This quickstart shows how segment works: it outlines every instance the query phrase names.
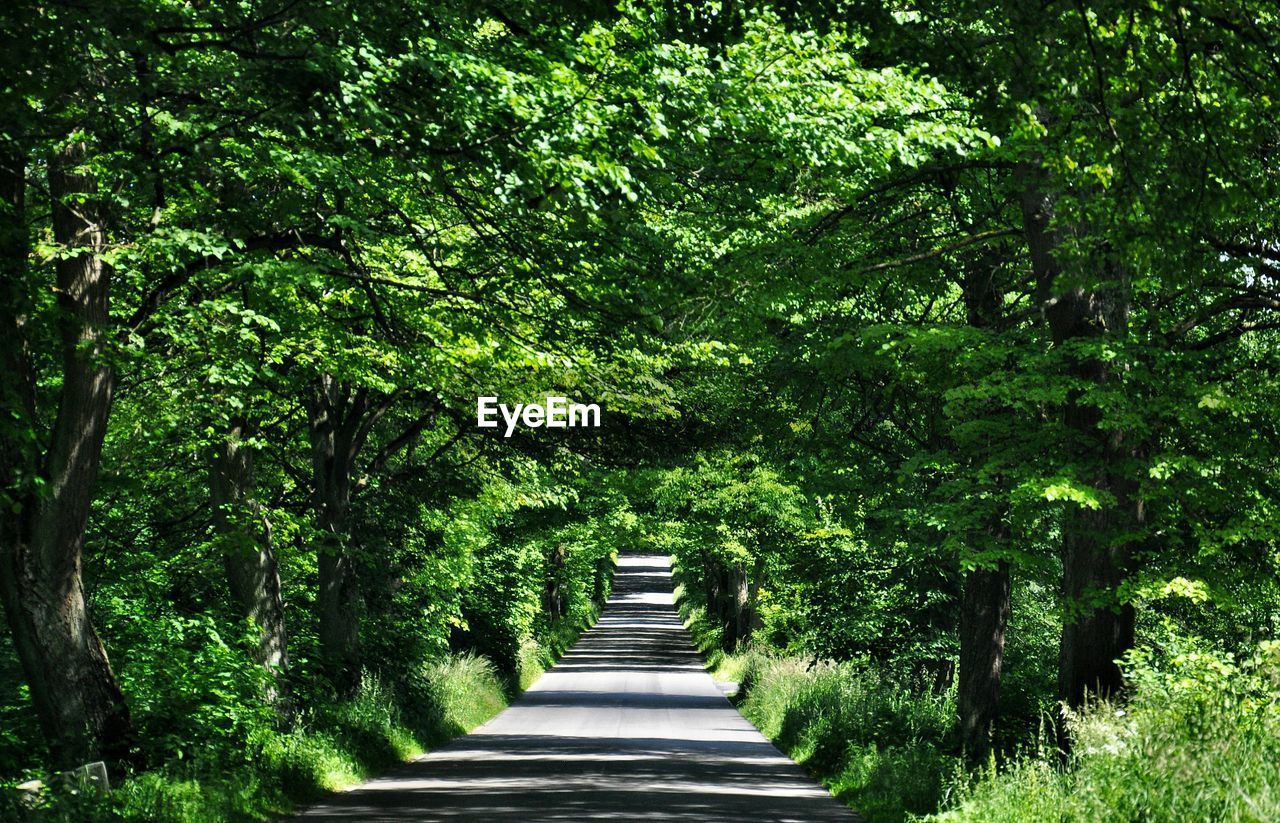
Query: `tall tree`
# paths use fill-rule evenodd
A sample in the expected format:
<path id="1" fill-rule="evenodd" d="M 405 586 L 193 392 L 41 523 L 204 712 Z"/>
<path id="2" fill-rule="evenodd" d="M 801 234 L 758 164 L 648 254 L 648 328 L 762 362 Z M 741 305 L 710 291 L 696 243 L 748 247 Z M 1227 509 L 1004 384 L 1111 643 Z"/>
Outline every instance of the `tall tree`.
<path id="1" fill-rule="evenodd" d="M 1007 409 L 996 409 L 988 414 L 976 436 L 981 473 L 991 474 L 988 484 L 993 487 L 986 495 L 973 495 L 984 502 L 970 538 L 972 550 L 982 559 L 966 572 L 960 609 L 956 697 L 960 738 L 969 758 L 979 762 L 988 753 L 998 713 L 1004 662 L 1005 639 L 1011 607 L 1011 565 L 1007 556 L 1009 539 L 1007 492 L 999 467 L 991 465 L 998 449 L 995 440 L 1007 436 L 1011 428 Z M 991 345 L 1004 317 L 1004 297 L 999 259 L 989 251 L 965 265 L 962 288 L 968 326 L 992 336 L 979 338 L 979 345 Z M 980 481 L 969 479 L 981 489 Z"/>
<path id="2" fill-rule="evenodd" d="M 254 655 L 257 663 L 278 674 L 288 667 L 288 642 L 279 569 L 274 547 L 270 520 L 255 492 L 255 457 L 253 445 L 248 442 L 255 432 L 251 423 L 243 416 L 233 416 L 223 438 L 216 445 L 210 472 L 210 500 L 215 527 L 221 538 L 223 559 L 232 598 L 242 615 L 254 623 L 261 635 Z"/>
<path id="3" fill-rule="evenodd" d="M 391 396 L 379 397 L 366 388 L 346 385 L 328 373 L 318 377 L 308 407 L 312 455 L 314 506 L 321 542 L 318 548 L 319 588 L 317 601 L 321 663 L 332 683 L 341 694 L 351 695 L 360 684 L 359 617 L 361 611 L 358 560 L 353 550 L 349 528 L 352 496 L 359 458 L 373 428 L 395 399 Z"/>
<path id="4" fill-rule="evenodd" d="M 46 430 L 38 416 L 35 392 L 36 367 L 20 290 L 27 281 L 22 166 L 9 157 L 6 198 L 10 221 L 6 231 L 7 299 L 4 308 L 6 364 L 3 393 L 6 413 L 1 449 L 7 500 L 0 525 L 0 592 L 40 720 L 57 763 L 70 767 L 96 758 L 125 759 L 132 734 L 129 712 L 88 612 L 83 579 L 83 555 L 85 531 L 116 381 L 108 347 L 111 267 L 103 258 L 106 236 L 96 180 L 85 167 L 93 160 L 85 141 L 74 139 L 57 148 L 47 162 L 54 239 L 59 248 L 56 267 L 60 391 L 54 423 Z"/>
<path id="5" fill-rule="evenodd" d="M 1108 337 L 1121 347 L 1128 334 L 1129 306 L 1128 282 L 1112 259 L 1102 264 L 1111 274 L 1094 287 L 1076 285 L 1066 276 L 1058 258 L 1061 252 L 1053 224 L 1053 201 L 1034 170 L 1024 170 L 1021 176 L 1027 182 L 1021 199 L 1038 296 L 1046 310 L 1054 345 L 1064 350 L 1064 375 L 1074 387 L 1069 392 L 1062 416 L 1066 429 L 1064 460 L 1083 467 L 1084 478 L 1094 493 L 1108 497 L 1111 505 L 1070 507 L 1064 520 L 1062 540 L 1063 587 L 1066 609 L 1060 652 L 1058 692 L 1068 706 L 1080 706 L 1087 694 L 1112 695 L 1124 686 L 1119 661 L 1134 643 L 1134 612 L 1132 604 L 1115 600 L 1132 569 L 1132 542 L 1142 524 L 1142 507 L 1133 475 L 1131 438 L 1122 428 L 1105 424 L 1100 407 L 1083 399 L 1090 389 L 1104 389 L 1118 377 L 1097 342 Z M 1087 347 L 1074 346 L 1084 340 Z"/>

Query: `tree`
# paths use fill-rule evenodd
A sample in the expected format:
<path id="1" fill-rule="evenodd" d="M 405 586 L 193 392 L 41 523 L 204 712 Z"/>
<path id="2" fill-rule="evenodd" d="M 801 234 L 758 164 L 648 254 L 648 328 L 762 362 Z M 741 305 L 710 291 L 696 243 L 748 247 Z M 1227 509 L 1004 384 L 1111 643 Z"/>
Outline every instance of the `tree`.
<path id="1" fill-rule="evenodd" d="M 234 416 L 222 442 L 217 444 L 210 468 L 210 502 L 215 528 L 221 536 L 223 557 L 230 592 L 242 615 L 253 622 L 261 634 L 255 656 L 256 661 L 274 674 L 288 668 L 288 642 L 279 569 L 272 537 L 271 523 L 255 493 L 255 455 L 250 440 L 255 434 L 253 425 L 243 416 Z"/>
<path id="2" fill-rule="evenodd" d="M 115 371 L 109 360 L 107 338 L 111 268 L 103 259 L 106 235 L 96 182 L 84 166 L 92 159 L 84 141 L 71 140 L 47 160 L 54 239 L 61 249 L 56 266 L 61 385 L 55 421 L 47 431 L 37 414 L 36 371 L 20 289 L 27 283 L 23 206 L 25 182 L 22 166 L 11 156 L 8 170 L 7 291 L 4 313 L 7 361 L 5 372 L 4 484 L 9 498 L 4 507 L 0 591 L 44 731 L 58 764 L 70 767 L 98 758 L 125 759 L 131 735 L 130 714 L 88 613 L 81 570 L 84 534 L 115 385 Z"/>

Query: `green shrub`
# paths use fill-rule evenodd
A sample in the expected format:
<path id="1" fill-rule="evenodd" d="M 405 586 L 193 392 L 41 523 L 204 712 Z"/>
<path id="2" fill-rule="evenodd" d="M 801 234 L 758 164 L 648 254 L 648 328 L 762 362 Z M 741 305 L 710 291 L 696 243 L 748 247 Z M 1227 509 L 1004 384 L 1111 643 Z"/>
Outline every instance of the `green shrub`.
<path id="1" fill-rule="evenodd" d="M 479 654 L 493 662 L 513 693 L 525 688 L 562 653 L 583 628 L 595 619 L 610 587 L 615 541 L 601 539 L 600 532 L 609 520 L 546 529 L 524 542 L 490 541 L 476 550 L 473 582 L 462 598 L 463 629 L 456 634 L 454 648 Z M 557 617 L 547 613 L 546 593 L 554 584 L 562 611 Z"/>
<path id="2" fill-rule="evenodd" d="M 248 755 L 248 740 L 260 730 L 275 727 L 275 713 L 266 698 L 269 675 L 244 652 L 256 639 L 250 637 L 251 625 L 246 621 L 241 638 L 228 638 L 210 616 L 155 615 L 136 619 L 119 666 L 119 679 L 128 697 L 146 762 L 153 764 L 197 757 L 213 749 L 224 754 L 231 762 L 244 762 Z"/>
<path id="3" fill-rule="evenodd" d="M 287 734 L 275 736 L 264 742 L 260 762 L 262 769 L 273 777 L 285 795 L 292 799 L 305 802 L 358 781 L 365 772 L 354 753 L 343 748 L 339 739 L 329 731 L 298 728 Z"/>
<path id="4" fill-rule="evenodd" d="M 214 821 L 264 820 L 363 780 L 385 768 L 487 721 L 506 706 L 504 685 L 490 661 L 470 654 L 424 663 L 398 695 L 375 674 L 366 672 L 359 692 L 353 699 L 307 711 L 285 732 L 263 725 L 247 737 L 245 762 L 229 763 L 225 752 L 216 747 L 196 751 L 196 755 L 120 781 L 107 802 L 51 791 L 39 819 L 80 823 L 99 820 L 119 820 L 152 823 L 210 823 Z M 1 819 L 10 819 L 9 810 L 0 804 Z M 12 793 L 5 793 L 0 801 L 11 802 Z"/>
<path id="5" fill-rule="evenodd" d="M 504 687 L 496 669 L 487 659 L 471 654 L 463 654 L 424 664 L 410 686 L 407 712 L 416 733 L 424 740 L 436 742 L 467 732 L 494 716 L 506 706 Z"/>
<path id="6" fill-rule="evenodd" d="M 1197 649 L 1193 643 L 1157 655 L 1149 650 L 1135 651 L 1125 667 L 1134 692 L 1124 705 L 1099 703 L 1072 717 L 1069 726 L 1076 746 L 1065 771 L 1058 768 L 1048 747 L 1019 759 L 1002 771 L 989 770 L 958 785 L 950 809 L 938 819 L 948 821 L 1182 821 L 1186 820 L 1265 821 L 1280 819 L 1280 645 L 1268 643 L 1249 660 L 1240 662 L 1225 654 Z"/>
<path id="7" fill-rule="evenodd" d="M 879 672 L 851 663 L 810 662 L 799 658 L 773 657 L 757 651 L 745 654 L 739 689 L 741 710 L 761 731 L 870 821 L 903 820 L 908 813 L 927 813 L 936 809 L 949 774 L 957 766 L 954 758 L 944 753 L 944 741 L 953 723 L 954 709 L 951 698 L 904 685 Z"/>
<path id="8" fill-rule="evenodd" d="M 165 823 L 204 823 L 208 821 L 261 819 L 289 810 L 288 802 L 275 787 L 263 783 L 261 774 L 257 769 L 243 768 L 233 771 L 191 770 L 184 774 L 157 772 L 146 773 L 123 783 L 113 797 L 114 815 L 126 821 Z"/>

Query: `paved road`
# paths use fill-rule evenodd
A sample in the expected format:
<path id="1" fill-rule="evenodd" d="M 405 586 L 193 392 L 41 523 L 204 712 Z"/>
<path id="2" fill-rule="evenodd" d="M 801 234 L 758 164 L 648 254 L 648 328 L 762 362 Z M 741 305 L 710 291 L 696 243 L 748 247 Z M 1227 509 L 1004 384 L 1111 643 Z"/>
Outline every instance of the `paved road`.
<path id="1" fill-rule="evenodd" d="M 758 733 L 730 704 L 706 672 L 673 608 L 670 564 L 664 556 L 622 556 L 612 596 L 598 624 L 507 710 L 480 728 L 384 776 L 310 809 L 298 822 L 335 821 L 585 821 L 853 821 L 855 816 Z"/>

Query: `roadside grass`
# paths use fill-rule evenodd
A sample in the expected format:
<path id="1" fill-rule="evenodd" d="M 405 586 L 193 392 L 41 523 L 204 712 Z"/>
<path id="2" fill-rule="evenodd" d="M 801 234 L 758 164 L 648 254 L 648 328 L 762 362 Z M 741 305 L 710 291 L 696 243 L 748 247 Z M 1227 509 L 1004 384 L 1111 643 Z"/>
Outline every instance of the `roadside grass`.
<path id="1" fill-rule="evenodd" d="M 681 619 L 691 635 L 695 646 L 705 660 L 705 666 L 715 680 L 723 682 L 739 681 L 742 673 L 743 660 L 740 655 L 727 654 L 722 647 L 722 629 L 707 618 L 705 607 L 694 603 L 689 596 L 678 566 L 673 558 L 674 599 Z"/>
<path id="2" fill-rule="evenodd" d="M 349 788 L 486 722 L 506 708 L 517 684 L 506 682 L 489 660 L 469 653 L 427 662 L 395 692 L 374 675 L 366 673 L 359 693 L 350 700 L 307 710 L 286 730 L 265 727 L 255 730 L 242 757 L 217 751 L 123 780 L 105 801 L 63 792 L 46 797 L 38 810 L 12 809 L 15 819 L 85 823 L 116 821 L 144 823 L 216 823 L 267 820 L 287 814 L 332 792 Z M 518 691 L 526 688 L 575 641 L 582 628 L 565 624 L 550 631 L 541 643 L 530 643 L 522 650 Z"/>
<path id="3" fill-rule="evenodd" d="M 951 728 L 954 711 L 951 696 L 908 688 L 876 671 L 850 663 L 811 662 L 792 657 L 777 657 L 751 650 L 744 657 L 738 699 L 740 711 L 785 753 L 803 765 L 839 798 L 870 821 L 899 821 L 936 811 L 951 777 L 959 768 L 959 759 L 945 752 L 945 739 Z"/>
<path id="4" fill-rule="evenodd" d="M 323 696 L 295 694 L 293 699 L 304 708 L 286 724 L 279 724 L 257 696 L 229 695 L 220 679 L 210 691 L 218 700 L 198 694 L 193 699 L 202 707 L 219 709 L 209 715 L 229 720 L 211 734 L 182 737 L 184 744 L 160 766 L 113 782 L 113 790 L 106 799 L 58 786 L 34 792 L 16 788 L 25 780 L 44 776 L 28 772 L 0 782 L 0 820 L 156 823 L 244 823 L 280 818 L 335 791 L 345 790 L 470 730 L 494 717 L 563 655 L 599 616 L 603 604 L 592 602 L 573 610 L 571 618 L 535 628 L 536 639 L 527 640 L 519 650 L 515 673 L 505 675 L 487 658 L 466 652 L 428 661 L 384 677 L 365 671 L 359 692 L 349 700 L 327 703 Z M 248 662 L 240 661 L 246 683 L 256 684 L 261 676 Z M 162 724 L 152 731 L 166 732 Z"/>
<path id="5" fill-rule="evenodd" d="M 1265 823 L 1280 819 L 1280 642 L 1265 641 L 1244 661 L 1192 638 L 1167 638 L 1132 652 L 1124 666 L 1130 687 L 1124 703 L 1096 703 L 1069 719 L 1074 749 L 1064 764 L 1047 721 L 1024 748 L 975 768 L 965 767 L 951 739 L 955 698 L 902 682 L 869 663 L 816 661 L 754 648 L 733 655 L 722 652 L 718 628 L 678 589 L 679 610 L 715 678 L 740 682 L 735 699 L 741 712 L 779 747 L 871 823 L 912 820 L 960 823 L 1113 823 L 1203 820 L 1227 823 Z"/>
<path id="6" fill-rule="evenodd" d="M 517 658 L 517 676 L 514 684 L 518 689 L 517 694 L 526 690 L 547 670 L 577 641 L 585 627 L 593 625 L 599 618 L 603 606 L 594 603 L 587 618 L 581 626 L 565 620 L 545 630 L 537 640 L 529 640 L 522 645 Z"/>
<path id="7" fill-rule="evenodd" d="M 248 764 L 229 769 L 212 758 L 142 774 L 124 782 L 90 818 L 72 801 L 61 801 L 44 819 L 150 821 L 158 823 L 205 823 L 269 819 L 363 781 L 393 765 L 415 757 L 435 745 L 466 732 L 500 712 L 507 705 L 506 688 L 489 661 L 469 654 L 426 663 L 405 687 L 407 699 L 398 700 L 374 675 L 365 676 L 361 690 L 352 700 L 305 712 L 289 731 L 259 730 L 251 741 Z"/>
<path id="8" fill-rule="evenodd" d="M 413 695 L 412 705 L 425 707 L 425 715 L 418 719 L 415 726 L 426 731 L 418 736 L 429 745 L 434 745 L 470 731 L 499 713 L 506 707 L 507 703 L 495 669 L 487 659 L 472 654 L 463 654 L 444 660 L 427 663 L 423 667 L 419 693 Z"/>
<path id="9" fill-rule="evenodd" d="M 1070 719 L 1075 751 L 1064 766 L 1047 724 L 1034 743 L 1019 753 L 968 771 L 948 740 L 954 714 L 952 697 L 904 686 L 881 672 L 852 663 L 816 662 L 754 650 L 715 657 L 714 673 L 736 672 L 740 684 L 737 700 L 740 711 L 770 739 L 870 822 L 930 819 L 939 823 L 1113 823 L 1200 820 L 1252 823 L 1280 820 L 1280 648 L 1265 643 L 1261 655 L 1243 664 L 1216 653 L 1186 652 L 1158 662 L 1134 657 L 1126 667 L 1133 688 L 1125 704 L 1094 704 Z"/>
<path id="10" fill-rule="evenodd" d="M 945 741 L 954 720 L 954 703 L 950 694 L 938 694 L 899 683 L 870 667 L 849 663 L 836 664 L 774 654 L 759 648 L 731 654 L 723 652 L 719 627 L 707 620 L 705 609 L 688 598 L 677 566 L 676 603 L 713 679 L 739 682 L 734 700 L 742 714 L 776 745 L 868 821 L 903 821 L 936 811 L 960 767 L 959 757 L 946 753 Z"/>
<path id="11" fill-rule="evenodd" d="M 1066 770 L 1058 768 L 1056 748 L 1046 742 L 998 769 L 988 768 L 958 784 L 948 810 L 934 818 L 941 823 L 1071 821 L 1212 821 L 1224 823 L 1257 823 L 1280 820 L 1280 643 L 1263 643 L 1254 657 L 1241 662 L 1221 653 L 1185 650 L 1157 663 L 1146 654 L 1134 654 L 1126 667 L 1134 690 L 1125 705 L 1098 703 L 1070 720 L 1076 744 Z"/>

